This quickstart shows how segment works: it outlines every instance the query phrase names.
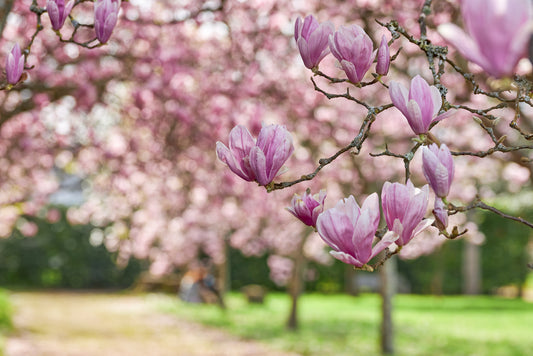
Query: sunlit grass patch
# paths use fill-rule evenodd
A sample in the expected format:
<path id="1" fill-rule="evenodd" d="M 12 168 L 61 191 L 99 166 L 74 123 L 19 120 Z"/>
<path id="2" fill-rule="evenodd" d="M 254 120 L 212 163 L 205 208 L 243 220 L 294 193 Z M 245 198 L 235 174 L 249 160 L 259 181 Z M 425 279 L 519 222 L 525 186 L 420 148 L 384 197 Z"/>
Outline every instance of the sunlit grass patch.
<path id="1" fill-rule="evenodd" d="M 305 355 L 379 355 L 380 300 L 378 295 L 367 294 L 357 297 L 342 295 L 327 295 L 311 294 L 302 296 L 299 311 L 300 330 L 291 333 L 284 328 L 290 305 L 289 296 L 279 293 L 268 294 L 264 305 L 248 304 L 241 294 L 232 293 L 227 296 L 228 310 L 223 310 L 213 305 L 197 305 L 184 303 L 178 300 L 165 300 L 161 305 L 167 311 L 181 317 L 224 329 L 233 334 L 267 343 L 276 348 L 292 351 Z M 471 297 L 461 296 L 436 297 L 429 296 L 397 295 L 394 302 L 394 316 L 396 336 L 396 350 L 398 355 L 496 355 L 516 356 L 529 354 L 533 348 L 533 304 L 521 300 L 482 296 Z"/>

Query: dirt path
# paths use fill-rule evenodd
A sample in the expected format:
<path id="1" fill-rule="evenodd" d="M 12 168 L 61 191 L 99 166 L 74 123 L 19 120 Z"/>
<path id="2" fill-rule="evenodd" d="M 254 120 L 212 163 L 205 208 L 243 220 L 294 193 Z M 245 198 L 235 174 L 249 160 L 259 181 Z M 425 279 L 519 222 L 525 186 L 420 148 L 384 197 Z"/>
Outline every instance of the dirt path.
<path id="1" fill-rule="evenodd" d="M 156 308 L 157 302 L 154 297 L 110 294 L 82 293 L 54 293 L 32 292 L 30 293 L 13 293 L 12 298 L 15 309 L 15 326 L 16 330 L 6 342 L 6 356 L 171 356 L 209 356 L 213 355 L 244 356 L 289 356 L 290 354 L 272 350 L 267 345 L 255 342 L 242 340 L 216 329 L 185 321 L 157 312 Z"/>

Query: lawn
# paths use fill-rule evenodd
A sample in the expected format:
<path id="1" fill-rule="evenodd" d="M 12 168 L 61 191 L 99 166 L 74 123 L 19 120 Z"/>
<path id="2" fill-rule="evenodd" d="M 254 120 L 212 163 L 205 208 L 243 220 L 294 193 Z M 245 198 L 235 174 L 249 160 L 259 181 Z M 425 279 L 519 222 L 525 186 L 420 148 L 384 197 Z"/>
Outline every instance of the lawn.
<path id="1" fill-rule="evenodd" d="M 379 355 L 379 338 L 380 302 L 379 296 L 370 294 L 354 297 L 343 295 L 327 295 L 311 294 L 302 296 L 300 307 L 300 331 L 290 332 L 283 327 L 289 310 L 289 299 L 286 295 L 278 293 L 269 294 L 264 305 L 249 305 L 240 294 L 232 293 L 227 296 L 228 310 L 224 311 L 213 305 L 197 305 L 184 303 L 178 300 L 162 300 L 161 305 L 164 310 L 181 317 L 224 329 L 233 334 L 267 343 L 276 348 L 292 351 L 305 355 Z M 463 296 L 436 297 L 431 296 L 397 295 L 394 302 L 395 309 L 394 313 L 397 355 L 462 355 L 478 355 L 513 356 L 530 355 L 533 348 L 533 303 L 516 300 L 484 296 L 467 297 Z"/>
<path id="2" fill-rule="evenodd" d="M 0 355 L 4 355 L 4 337 L 6 333 L 12 329 L 12 310 L 8 294 L 6 291 L 0 289 Z"/>

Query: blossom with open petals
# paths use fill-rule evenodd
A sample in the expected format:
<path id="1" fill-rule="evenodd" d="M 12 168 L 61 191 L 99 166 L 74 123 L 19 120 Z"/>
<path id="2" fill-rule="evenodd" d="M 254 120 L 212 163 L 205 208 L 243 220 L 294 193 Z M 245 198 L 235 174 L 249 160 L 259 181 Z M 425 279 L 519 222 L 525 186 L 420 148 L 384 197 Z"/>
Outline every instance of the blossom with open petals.
<path id="1" fill-rule="evenodd" d="M 309 226 L 316 226 L 316 222 L 319 215 L 323 212 L 324 208 L 324 201 L 326 197 L 326 191 L 322 190 L 317 194 L 311 195 L 309 189 L 301 196 L 298 194 L 294 194 L 291 202 L 291 206 L 286 208 L 286 209 L 305 224 Z"/>
<path id="2" fill-rule="evenodd" d="M 428 199 L 429 189 L 427 184 L 421 190 L 414 187 L 410 180 L 406 184 L 385 182 L 382 191 L 382 206 L 388 229 L 396 233 L 400 236 L 396 243 L 397 245 L 402 246 L 406 244 L 416 235 L 431 225 L 433 220 L 424 218 L 428 203 Z"/>
<path id="3" fill-rule="evenodd" d="M 353 265 L 360 268 L 366 264 L 374 257 L 397 239 L 398 235 L 390 231 L 378 242 L 373 247 L 372 245 L 379 223 L 380 218 L 379 199 L 376 192 L 367 197 L 362 206 L 363 207 L 359 207 L 353 195 L 338 202 L 335 207 L 327 210 L 320 214 L 317 220 L 317 230 L 322 240 L 333 249 L 329 254 L 345 263 Z"/>
<path id="4" fill-rule="evenodd" d="M 491 75 L 497 78 L 513 74 L 518 61 L 527 55 L 527 46 L 533 27 L 533 2 L 529 0 L 461 0 L 461 7 L 462 18 L 466 31 L 453 24 L 443 24 L 438 27 L 438 32 L 460 52 L 466 59 L 479 65 Z"/>
<path id="5" fill-rule="evenodd" d="M 406 118 L 411 128 L 415 134 L 427 133 L 432 122 L 440 120 L 449 115 L 450 111 L 441 115 L 437 115 L 442 105 L 442 99 L 439 90 L 434 86 L 430 86 L 421 76 L 417 75 L 411 81 L 411 85 L 409 90 L 398 82 L 392 81 L 389 87 L 389 94 L 392 101 L 395 106 Z"/>
<path id="6" fill-rule="evenodd" d="M 329 35 L 333 33 L 335 29 L 332 23 L 328 21 L 321 24 L 311 15 L 307 15 L 303 21 L 300 17 L 298 17 L 295 24 L 294 36 L 301 56 L 305 66 L 310 69 L 317 67 L 320 62 L 330 51 L 328 45 L 328 41 Z"/>
<path id="7" fill-rule="evenodd" d="M 332 54 L 336 57 L 349 80 L 353 83 L 360 83 L 372 64 L 376 56 L 376 51 L 373 50 L 373 44 L 371 39 L 361 27 L 355 24 L 347 27 L 342 25 L 334 34 L 329 36 L 329 46 Z"/>
<path id="8" fill-rule="evenodd" d="M 285 162 L 290 156 L 294 150 L 292 142 L 292 137 L 285 127 L 280 125 L 272 125 L 262 126 L 256 142 L 247 129 L 243 125 L 238 125 L 230 131 L 229 148 L 220 142 L 216 142 L 216 149 L 218 158 L 227 165 L 237 175 L 247 181 L 256 181 L 261 185 L 268 185 L 275 177 L 279 175 L 282 167 Z"/>

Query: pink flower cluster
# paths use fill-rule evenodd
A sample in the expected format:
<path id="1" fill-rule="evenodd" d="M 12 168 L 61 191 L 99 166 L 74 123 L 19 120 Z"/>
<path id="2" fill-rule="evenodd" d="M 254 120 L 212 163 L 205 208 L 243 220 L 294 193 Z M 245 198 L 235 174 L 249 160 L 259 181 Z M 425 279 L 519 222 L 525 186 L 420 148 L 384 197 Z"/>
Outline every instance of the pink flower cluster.
<path id="1" fill-rule="evenodd" d="M 331 255 L 344 262 L 363 269 L 369 261 L 394 242 L 399 246 L 405 245 L 416 235 L 428 227 L 434 220 L 424 218 L 428 202 L 428 189 L 427 185 L 420 189 L 415 188 L 409 180 L 406 184 L 386 182 L 382 190 L 382 200 L 383 212 L 389 231 L 373 245 L 380 220 L 380 212 L 378 195 L 374 193 L 368 196 L 360 208 L 353 196 L 339 201 L 335 207 L 325 211 L 318 216 L 316 227 L 322 240 L 332 248 Z"/>
<path id="2" fill-rule="evenodd" d="M 321 24 L 311 15 L 307 15 L 304 20 L 297 18 L 295 28 L 295 37 L 301 56 L 306 67 L 312 69 L 317 68 L 319 63 L 330 51 L 339 62 L 341 66 L 348 78 L 352 83 L 360 83 L 377 56 L 376 72 L 381 75 L 387 75 L 390 62 L 389 48 L 385 37 L 383 37 L 378 51 L 373 49 L 373 44 L 371 39 L 361 27 L 356 25 L 346 26 L 342 26 L 335 32 L 334 26 L 329 22 Z"/>

